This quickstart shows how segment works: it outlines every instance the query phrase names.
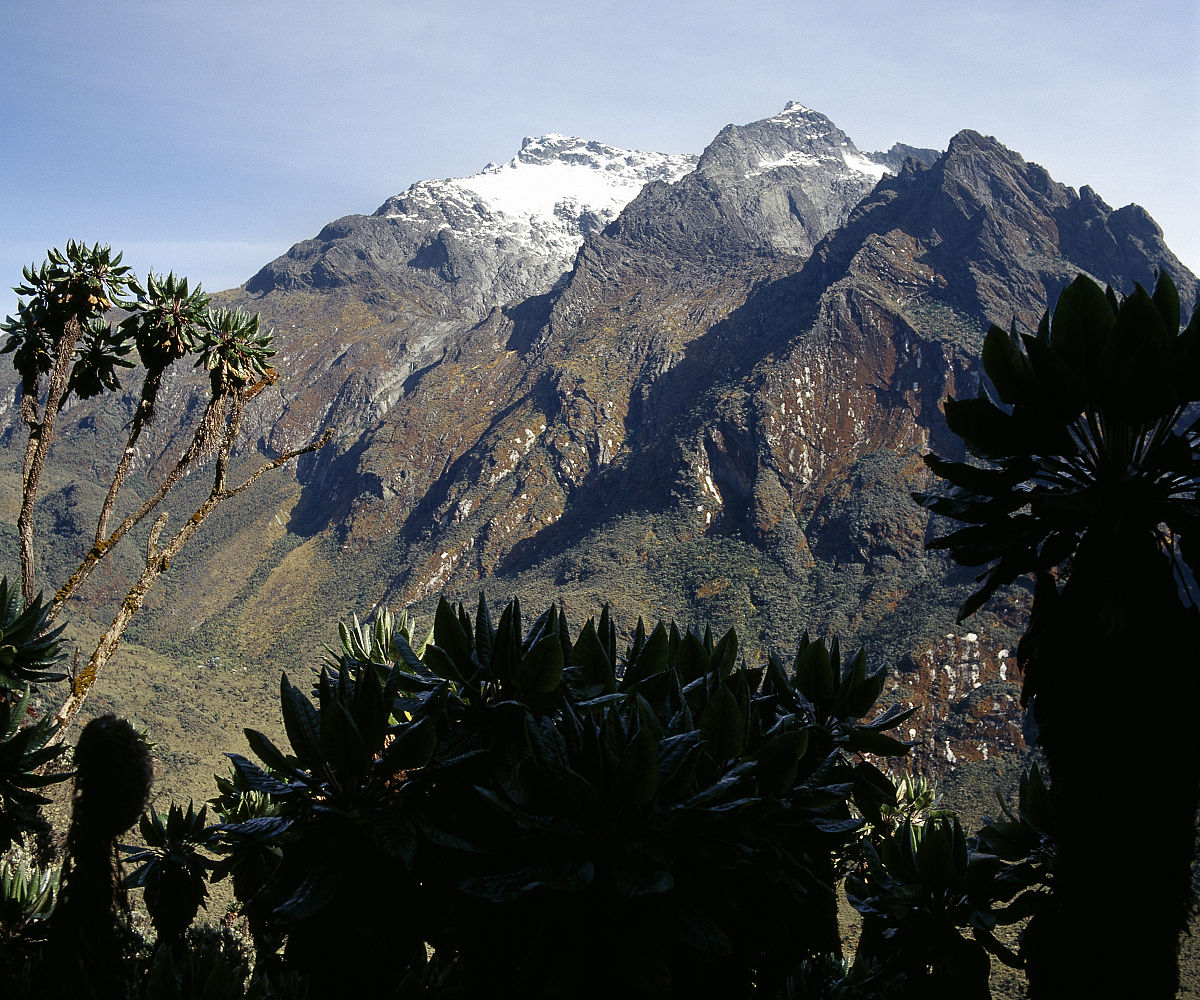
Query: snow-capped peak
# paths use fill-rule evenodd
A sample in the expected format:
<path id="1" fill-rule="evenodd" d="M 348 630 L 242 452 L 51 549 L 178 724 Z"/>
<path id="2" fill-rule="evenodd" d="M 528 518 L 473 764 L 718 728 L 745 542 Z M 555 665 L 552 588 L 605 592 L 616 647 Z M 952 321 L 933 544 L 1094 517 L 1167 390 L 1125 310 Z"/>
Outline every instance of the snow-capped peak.
<path id="1" fill-rule="evenodd" d="M 694 167 L 697 157 L 623 150 L 598 142 L 552 133 L 539 137 L 526 137 L 517 156 L 502 166 L 490 166 L 475 175 L 457 180 L 458 185 L 479 195 L 492 211 L 510 216 L 546 220 L 562 216 L 561 207 L 568 204 L 610 222 L 649 180 L 674 181 Z"/>
<path id="2" fill-rule="evenodd" d="M 672 182 L 696 167 L 697 156 L 627 150 L 558 133 L 549 133 L 539 137 L 526 137 L 517 155 L 503 165 L 491 164 L 469 177 L 419 182 L 383 205 L 376 214 L 386 218 L 427 223 L 436 220 L 435 228 L 452 228 L 457 237 L 497 246 L 519 247 L 527 252 L 564 258 L 564 266 L 578 249 L 587 233 L 612 221 L 650 180 Z"/>
<path id="3" fill-rule="evenodd" d="M 768 120 L 778 122 L 790 122 L 795 116 L 817 114 L 813 110 L 796 101 L 788 101 L 785 106 L 782 112 Z"/>
<path id="4" fill-rule="evenodd" d="M 746 128 L 759 129 L 765 125 L 770 130 L 747 165 L 748 176 L 752 177 L 783 168 L 793 168 L 803 171 L 814 170 L 820 165 L 846 175 L 860 175 L 873 184 L 889 172 L 880 154 L 863 154 L 836 125 L 825 116 L 798 102 L 789 101 L 780 113 L 760 123 L 755 123 Z"/>

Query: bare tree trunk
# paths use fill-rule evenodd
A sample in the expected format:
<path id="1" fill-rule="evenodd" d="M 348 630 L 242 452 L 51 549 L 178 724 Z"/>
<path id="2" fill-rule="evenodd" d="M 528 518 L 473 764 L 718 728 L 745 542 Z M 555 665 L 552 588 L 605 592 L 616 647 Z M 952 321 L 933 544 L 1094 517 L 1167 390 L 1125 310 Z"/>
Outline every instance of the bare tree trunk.
<path id="1" fill-rule="evenodd" d="M 57 712 L 56 721 L 61 724 L 53 740 L 61 740 L 69 723 L 78 712 L 103 667 L 116 650 L 123 635 L 133 617 L 141 607 L 152 586 L 216 507 L 250 487 L 264 474 L 303 454 L 317 450 L 330 439 L 330 432 L 303 448 L 286 453 L 263 465 L 244 481 L 232 489 L 223 489 L 225 470 L 240 427 L 240 394 L 235 393 L 226 432 L 221 442 L 213 491 L 201 506 L 163 548 L 158 548 L 158 542 L 168 514 L 159 514 L 148 541 L 145 568 L 123 602 L 112 623 L 102 636 L 86 667 L 75 676 L 71 693 Z"/>
<path id="2" fill-rule="evenodd" d="M 210 449 L 223 418 L 225 398 L 217 397 L 210 400 L 188 448 L 152 496 L 123 520 L 108 538 L 96 542 L 75 571 L 55 596 L 48 607 L 47 624 L 53 622 L 67 601 L 88 578 L 101 560 L 126 534 L 158 506 L 166 495 L 178 482 L 194 461 Z"/>
<path id="3" fill-rule="evenodd" d="M 65 322 L 58 341 L 55 363 L 49 378 L 47 397 L 40 421 L 30 425 L 30 440 L 25 463 L 22 506 L 18 519 L 23 599 L 28 606 L 35 598 L 34 534 L 33 511 L 40 480 L 53 435 L 55 419 L 68 384 L 71 362 L 77 342 L 82 333 L 82 324 L 73 316 Z"/>
<path id="4" fill-rule="evenodd" d="M 128 473 L 140 434 L 153 415 L 154 407 L 165 369 L 158 369 L 147 372 L 127 443 L 114 475 L 98 519 L 94 547 L 101 547 L 105 540 L 105 534 L 110 516 L 118 494 Z"/>
<path id="5" fill-rule="evenodd" d="M 40 381 L 36 376 L 28 382 L 23 382 L 20 412 L 21 419 L 28 430 L 28 440 L 23 465 L 23 483 L 28 479 L 34 455 L 36 451 L 39 428 L 39 423 L 37 397 L 39 391 Z"/>

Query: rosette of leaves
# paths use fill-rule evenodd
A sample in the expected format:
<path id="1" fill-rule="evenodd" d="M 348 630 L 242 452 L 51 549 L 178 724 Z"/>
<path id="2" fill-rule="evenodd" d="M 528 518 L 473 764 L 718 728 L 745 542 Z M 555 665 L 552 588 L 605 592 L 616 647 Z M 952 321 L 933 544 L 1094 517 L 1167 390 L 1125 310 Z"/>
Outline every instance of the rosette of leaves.
<path id="1" fill-rule="evenodd" d="M 178 277 L 171 271 L 165 277 L 151 272 L 147 276 L 145 295 L 137 301 L 134 312 L 121 323 L 122 330 L 132 338 L 143 365 L 149 373 L 161 372 L 188 354 L 196 346 L 197 330 L 208 318 L 209 296 L 198 286 L 190 290 L 187 277 Z"/>
<path id="2" fill-rule="evenodd" d="M 7 996 L 32 996 L 41 977 L 42 944 L 58 898 L 60 872 L 58 867 L 38 864 L 18 849 L 0 860 L 0 987 Z"/>
<path id="3" fill-rule="evenodd" d="M 945 550 L 962 565 L 987 567 L 960 612 L 960 621 L 984 604 L 998 588 L 1028 573 L 1046 574 L 1068 563 L 1089 531 L 1116 531 L 1140 536 L 1182 557 L 1193 574 L 1200 569 L 1194 538 L 1200 525 L 1200 422 L 1189 415 L 1188 405 L 1200 399 L 1200 310 L 1180 333 L 1180 299 L 1171 278 L 1163 271 L 1151 296 L 1140 285 L 1124 300 L 1081 275 L 1060 296 L 1052 317 L 1047 311 L 1035 335 L 990 327 L 981 358 L 999 399 L 946 400 L 946 424 L 986 466 L 948 461 L 931 454 L 924 461 L 947 484 L 944 492 L 914 494 L 919 504 L 967 525 L 928 544 Z"/>
<path id="4" fill-rule="evenodd" d="M 846 878 L 847 897 L 865 919 L 856 960 L 875 962 L 895 976 L 903 977 L 905 998 L 929 995 L 990 998 L 988 946 L 996 919 L 991 910 L 992 889 L 983 870 L 972 870 L 968 841 L 955 815 L 936 811 L 919 824 L 906 819 L 881 843 L 878 854 L 871 844 L 866 844 L 867 863 L 861 871 Z M 964 939 L 959 928 L 972 928 L 973 939 Z"/>
<path id="5" fill-rule="evenodd" d="M 219 794 L 207 801 L 222 824 L 239 824 L 258 818 L 278 815 L 281 806 L 267 794 L 252 788 L 232 765 L 226 775 L 214 775 Z"/>
<path id="6" fill-rule="evenodd" d="M 197 814 L 190 800 L 186 810 L 172 802 L 164 819 L 153 807 L 140 818 L 139 829 L 144 843 L 142 847 L 122 845 L 121 849 L 128 854 L 127 863 L 138 866 L 123 878 L 121 888 L 142 888 L 146 907 L 161 943 L 178 945 L 208 896 L 206 876 L 213 863 L 206 853 L 213 843 L 214 828 L 206 824 L 207 807 L 202 807 Z"/>
<path id="7" fill-rule="evenodd" d="M 372 664 L 383 680 L 391 668 L 407 663 L 406 657 L 420 659 L 424 654 L 425 648 L 434 639 L 432 626 L 424 637 L 419 638 L 415 618 L 410 618 L 406 609 L 396 613 L 382 607 L 370 624 L 360 622 L 356 614 L 350 623 L 341 620 L 338 625 L 341 650 L 337 652 L 326 647 L 327 654 L 326 663 L 336 673 L 345 659 L 358 664 Z M 400 645 L 402 639 L 404 645 L 403 650 Z"/>
<path id="8" fill-rule="evenodd" d="M 198 347 L 198 329 L 207 319 L 209 298 L 198 285 L 190 290 L 187 278 L 177 278 L 173 271 L 162 277 L 151 272 L 147 276 L 146 291 L 137 301 L 134 311 L 119 325 L 122 336 L 132 342 L 146 371 L 139 404 L 134 416 L 125 455 L 132 455 L 132 449 L 145 425 L 151 420 L 164 373 L 173 364 Z M 128 460 L 124 460 L 115 485 L 120 486 Z"/>
<path id="9" fill-rule="evenodd" d="M 559 701 L 566 659 L 571 645 L 564 620 L 556 606 L 552 605 L 524 631 L 520 602 L 516 598 L 504 607 L 497 624 L 493 625 L 486 601 L 481 593 L 474 622 L 461 603 L 455 608 L 442 598 L 435 613 L 432 643 L 427 644 L 419 663 L 405 661 L 419 673 L 449 682 L 449 692 L 464 709 L 507 703 L 524 705 L 536 712 L 552 711 Z"/>
<path id="10" fill-rule="evenodd" d="M 893 782 L 896 788 L 896 801 L 894 805 L 884 805 L 880 811 L 886 825 L 893 826 L 907 819 L 914 822 L 923 822 L 924 817 L 939 807 L 941 797 L 934 782 L 919 775 L 905 773 L 898 780 Z"/>
<path id="11" fill-rule="evenodd" d="M 7 577 L 0 577 L 0 698 L 5 690 L 19 691 L 31 684 L 42 684 L 63 680 L 68 675 L 49 669 L 63 658 L 61 651 L 64 624 L 52 629 L 48 627 L 48 610 L 40 593 L 29 605 L 22 606 L 19 593 L 9 587 Z"/>
<path id="12" fill-rule="evenodd" d="M 155 949 L 146 963 L 137 969 L 125 995 L 126 1000 L 244 1000 L 247 996 L 264 1000 L 298 1000 L 309 995 L 306 991 L 285 988 L 278 980 L 246 982 L 250 969 L 245 949 L 238 935 L 226 924 L 202 924 L 188 931 L 183 947 Z"/>
<path id="13" fill-rule="evenodd" d="M 834 636 L 828 647 L 805 632 L 801 635 L 790 671 L 773 655 L 768 660 L 765 693 L 776 700 L 781 709 L 801 712 L 811 721 L 814 731 L 829 749 L 889 756 L 904 755 L 910 745 L 888 733 L 912 716 L 915 709 L 893 706 L 868 721 L 862 721 L 874 710 L 888 676 L 884 668 L 868 671 L 866 652 L 862 648 L 843 665 L 839 638 Z"/>
<path id="14" fill-rule="evenodd" d="M 122 329 L 99 317 L 92 317 L 87 320 L 75 351 L 75 358 L 69 377 L 68 388 L 59 403 L 60 411 L 71 394 L 81 399 L 88 399 L 109 392 L 121 391 L 118 369 L 134 367 L 127 357 L 133 346 Z"/>
<path id="15" fill-rule="evenodd" d="M 606 608 L 599 622 L 588 621 L 573 644 L 559 614 L 546 613 L 528 648 L 556 638 L 564 666 L 554 712 L 521 703 L 525 754 L 514 763 L 500 759 L 475 792 L 495 813 L 481 819 L 458 794 L 451 807 L 434 795 L 428 811 L 460 820 L 451 832 L 472 837 L 476 850 L 433 865 L 438 885 L 456 877 L 455 908 L 445 921 L 452 931 L 434 945 L 468 993 L 498 973 L 534 992 L 569 987 L 587 953 L 620 955 L 591 974 L 605 989 L 651 996 L 669 984 L 677 991 L 744 992 L 751 982 L 781 984 L 802 958 L 839 949 L 833 883 L 815 873 L 831 868 L 828 852 L 850 841 L 861 822 L 847 807 L 855 789 L 851 771 L 840 775 L 832 754 L 818 754 L 808 736 L 813 720 L 796 698 L 784 700 L 762 690 L 767 669 L 737 666 L 737 636 L 687 633 L 661 623 L 648 633 L 640 622 L 630 648 L 619 658 L 614 627 Z"/>
<path id="16" fill-rule="evenodd" d="M 110 246 L 97 243 L 90 247 L 84 242 L 68 241 L 64 250 L 51 248 L 44 263 L 22 268 L 23 282 L 12 289 L 25 303 L 19 310 L 21 314 L 20 330 L 5 328 L 12 338 L 4 351 L 16 350 L 20 357 L 21 339 L 35 329 L 45 332 L 54 331 L 72 318 L 83 322 L 89 316 L 99 316 L 113 308 L 130 308 L 135 304 L 125 296 L 141 294 L 142 289 L 130 266 L 121 263 L 123 254 L 119 252 L 114 255 Z M 52 357 L 37 363 L 37 350 L 27 356 L 34 370 L 48 371 L 53 362 Z"/>
<path id="17" fill-rule="evenodd" d="M 279 862 L 264 874 L 261 897 L 276 902 L 269 918 L 287 938 L 287 963 L 309 977 L 315 991 L 352 986 L 377 996 L 389 971 L 383 964 L 360 963 L 350 972 L 326 956 L 347 953 L 370 940 L 397 952 L 398 958 L 423 962 L 422 937 L 400 918 L 363 930 L 362 913 L 395 912 L 396 900 L 416 890 L 412 870 L 417 844 L 417 827 L 406 809 L 405 786 L 409 773 L 429 763 L 437 743 L 437 726 L 446 704 L 446 685 L 438 685 L 399 708 L 400 671 L 395 669 L 383 681 L 371 666 L 343 664 L 335 679 L 326 667 L 319 674 L 316 705 L 282 675 L 280 704 L 292 753 L 284 753 L 259 731 L 245 729 L 251 747 L 266 769 L 237 754 L 229 754 L 240 785 L 267 797 L 278 806 L 278 814 L 218 826 L 216 836 L 236 850 L 276 846 Z"/>
<path id="18" fill-rule="evenodd" d="M 275 355 L 271 331 L 260 327 L 259 315 L 248 313 L 240 309 L 221 308 L 207 313 L 199 329 L 197 347 L 200 354 L 195 367 L 202 367 L 209 372 L 214 396 L 220 397 L 232 391 L 245 388 L 263 379 L 272 379 L 274 372 L 267 360 Z"/>
<path id="19" fill-rule="evenodd" d="M 461 604 L 455 608 L 442 598 L 435 612 L 431 641 L 427 641 L 419 658 L 401 634 L 396 634 L 395 647 L 401 658 L 396 679 L 402 697 L 397 706 L 406 711 L 414 710 L 430 692 L 444 692 L 445 708 L 439 727 L 436 770 L 422 775 L 422 780 L 448 769 L 463 769 L 454 779 L 458 786 L 468 788 L 494 771 L 513 777 L 529 758 L 524 719 L 529 712 L 538 717 L 559 711 L 564 696 L 563 678 L 571 643 L 559 608 L 551 606 L 525 630 L 519 598 L 509 601 L 494 624 L 485 599 L 481 593 L 474 621 Z"/>
<path id="20" fill-rule="evenodd" d="M 70 773 L 40 773 L 45 766 L 66 752 L 67 747 L 55 740 L 58 728 L 46 715 L 31 722 L 30 686 L 62 680 L 67 675 L 52 671 L 53 665 L 61 660 L 61 636 L 64 626 L 52 629 L 47 628 L 47 610 L 40 595 L 23 608 L 19 595 L 9 588 L 7 577 L 0 577 L 0 850 L 4 850 L 25 832 L 42 826 L 38 809 L 50 801 L 34 790 L 70 778 Z"/>
<path id="21" fill-rule="evenodd" d="M 948 995 L 986 997 L 990 954 L 1014 969 L 1054 960 L 1052 943 L 1045 938 L 1044 915 L 1050 910 L 1054 851 L 1049 796 L 1036 765 L 1020 779 L 1018 812 L 1014 814 L 1000 798 L 1003 821 L 987 820 L 978 835 L 968 839 L 953 813 L 935 810 L 923 821 L 906 818 L 876 844 L 865 844 L 866 863 L 846 880 L 847 897 L 865 919 L 857 960 L 873 963 L 903 979 L 907 996 L 925 996 L 931 989 Z M 995 928 L 1030 921 L 1022 933 L 1019 955 L 996 937 Z"/>
<path id="22" fill-rule="evenodd" d="M 28 301 L 18 300 L 17 316 L 8 315 L 0 330 L 7 335 L 3 352 L 13 354 L 13 365 L 29 392 L 33 392 L 38 378 L 50 372 L 54 365 L 56 345 L 50 332 L 44 324 L 45 307 L 37 300 Z M 12 289 L 20 294 L 34 291 L 30 269 L 26 268 L 27 283 Z"/>
<path id="23" fill-rule="evenodd" d="M 0 861 L 0 928 L 6 934 L 15 936 L 23 932 L 33 924 L 49 919 L 56 903 L 59 883 L 59 871 L 57 867 L 39 865 L 26 856 L 17 858 L 6 857 Z"/>
<path id="24" fill-rule="evenodd" d="M 0 861 L 0 905 L 3 909 L 0 923 L 9 928 L 27 921 L 47 919 L 52 911 L 57 893 L 59 872 L 57 868 L 39 865 L 27 857 L 6 857 Z"/>
<path id="25" fill-rule="evenodd" d="M 893 705 L 877 713 L 876 704 L 886 681 L 886 669 L 869 670 L 864 648 L 843 664 L 840 640 L 835 636 L 828 644 L 811 638 L 806 630 L 802 633 L 789 671 L 773 652 L 767 662 L 761 694 L 776 714 L 789 714 L 803 719 L 815 752 L 812 759 L 826 762 L 832 784 L 849 784 L 855 812 L 874 828 L 888 825 L 883 811 L 893 809 L 898 805 L 896 785 L 863 754 L 879 757 L 896 757 L 906 755 L 911 745 L 890 732 L 910 718 L 916 709 Z"/>
<path id="26" fill-rule="evenodd" d="M 65 252 L 53 247 L 42 265 L 23 267 L 23 282 L 12 289 L 19 295 L 17 317 L 9 316 L 0 329 L 9 335 L 2 351 L 11 352 L 26 395 L 35 393 L 39 379 L 54 369 L 59 348 L 70 321 L 78 324 L 67 349 L 77 355 L 66 389 L 53 403 L 58 410 L 72 390 L 84 399 L 119 385 L 116 368 L 129 366 L 123 357 L 128 351 L 123 337 L 102 318 L 112 307 L 131 308 L 135 303 L 124 296 L 141 294 L 142 289 L 130 267 L 121 263 L 122 253 L 113 254 L 110 246 L 67 241 Z"/>
<path id="27" fill-rule="evenodd" d="M 43 716 L 27 725 L 29 692 L 25 689 L 20 692 L 8 691 L 5 698 L 0 699 L 0 851 L 5 850 L 14 842 L 20 840 L 24 832 L 38 828 L 41 824 L 39 809 L 51 800 L 34 790 L 68 779 L 71 773 L 41 773 L 44 766 L 60 757 L 69 747 L 53 740 L 58 728 L 49 717 Z"/>

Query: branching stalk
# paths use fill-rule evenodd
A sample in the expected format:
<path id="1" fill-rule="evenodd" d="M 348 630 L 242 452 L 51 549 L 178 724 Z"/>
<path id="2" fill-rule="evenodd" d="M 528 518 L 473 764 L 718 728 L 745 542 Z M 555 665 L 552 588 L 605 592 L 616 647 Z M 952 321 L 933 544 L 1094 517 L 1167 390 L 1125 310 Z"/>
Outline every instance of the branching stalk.
<path id="1" fill-rule="evenodd" d="M 34 558 L 34 532 L 33 511 L 42 473 L 53 436 L 55 419 L 67 387 L 74 350 L 83 328 L 79 320 L 72 315 L 63 325 L 57 345 L 55 362 L 49 378 L 47 396 L 40 420 L 30 424 L 30 436 L 25 463 L 22 504 L 18 520 L 23 599 L 27 605 L 34 600 L 36 588 Z"/>
<path id="2" fill-rule="evenodd" d="M 155 404 L 165 369 L 157 369 L 148 372 L 144 381 L 140 399 L 135 413 L 127 442 L 112 480 L 98 519 L 94 545 L 99 548 L 104 541 L 108 522 L 118 494 L 128 473 L 139 437 L 153 415 Z"/>
<path id="3" fill-rule="evenodd" d="M 223 418 L 224 398 L 212 398 L 209 402 L 188 448 L 152 496 L 121 522 L 108 538 L 96 543 L 86 555 L 76 570 L 54 597 L 49 606 L 47 621 L 53 622 L 67 601 L 90 576 L 95 567 L 126 534 L 158 506 L 169 492 L 179 481 L 194 461 L 208 451 Z"/>
<path id="4" fill-rule="evenodd" d="M 231 489 L 221 489 L 217 482 L 224 477 L 222 472 L 214 476 L 214 486 L 209 496 L 200 507 L 161 549 L 157 545 L 168 516 L 165 512 L 157 518 L 148 543 L 145 565 L 138 579 L 130 589 L 112 623 L 102 636 L 86 667 L 76 675 L 70 694 L 55 715 L 60 726 L 54 739 L 60 740 L 71 720 L 75 717 L 104 666 L 116 650 L 130 622 L 140 608 L 153 585 L 213 511 L 222 503 L 249 488 L 264 474 L 301 455 L 318 450 L 331 438 L 331 432 L 327 432 L 320 439 L 302 448 L 287 452 L 260 467 L 243 482 Z M 222 444 L 222 450 L 227 452 L 237 435 L 237 428 L 231 421 Z"/>

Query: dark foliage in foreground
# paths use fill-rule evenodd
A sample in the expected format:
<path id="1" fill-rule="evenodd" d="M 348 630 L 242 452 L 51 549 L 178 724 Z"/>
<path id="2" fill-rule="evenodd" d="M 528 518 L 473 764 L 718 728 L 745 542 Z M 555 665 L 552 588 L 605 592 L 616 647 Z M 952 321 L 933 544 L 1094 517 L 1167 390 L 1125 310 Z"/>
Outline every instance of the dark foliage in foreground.
<path id="1" fill-rule="evenodd" d="M 903 753 L 907 747 L 886 733 L 910 714 L 895 708 L 867 722 L 883 684 L 883 672 L 868 674 L 863 652 L 843 666 L 839 650 L 803 638 L 791 674 L 776 660 L 754 670 L 738 664 L 736 634 L 698 636 L 661 623 L 621 651 L 607 611 L 573 637 L 554 606 L 525 628 L 518 601 L 506 607 L 495 626 L 482 599 L 476 617 L 442 603 L 422 658 L 397 634 L 398 663 L 371 662 L 348 649 L 316 681 L 316 705 L 284 676 L 280 694 L 292 752 L 287 755 L 253 730 L 247 734 L 263 766 L 233 755 L 238 785 L 266 796 L 275 815 L 217 828 L 232 862 L 261 855 L 266 830 L 279 853 L 246 903 L 288 939 L 283 958 L 320 991 L 352 977 L 355 987 L 385 996 L 405 978 L 396 965 L 333 969 L 323 956 L 330 945 L 385 941 L 410 980 L 450 995 L 473 995 L 498 979 L 535 996 L 579 988 L 579 949 L 621 956 L 590 973 L 595 990 L 641 996 L 692 993 L 705 986 L 738 996 L 754 988 L 778 992 L 802 961 L 841 950 L 834 898 L 835 862 L 858 842 L 863 820 L 896 794 L 879 770 L 851 752 Z M 385 925 L 367 929 L 355 917 L 401 897 L 410 901 Z"/>
<path id="2" fill-rule="evenodd" d="M 982 464 L 954 463 L 929 455 L 928 465 L 950 485 L 944 494 L 917 496 L 926 507 L 967 525 L 934 543 L 965 565 L 984 566 L 979 587 L 962 607 L 962 618 L 984 604 L 997 588 L 1028 572 L 1036 575 L 1035 604 L 1017 655 L 1025 676 L 1023 701 L 1031 705 L 1051 777 L 1057 852 L 1055 909 L 1042 924 L 1031 927 L 1031 995 L 1175 997 L 1178 987 L 1177 948 L 1194 900 L 1192 880 L 1200 768 L 1190 727 L 1163 722 L 1166 705 L 1193 705 L 1200 694 L 1200 618 L 1196 574 L 1200 569 L 1200 419 L 1200 310 L 1181 332 L 1179 296 L 1168 275 L 1161 274 L 1152 295 L 1139 286 L 1123 300 L 1082 276 L 1065 290 L 1034 336 L 990 329 L 982 359 L 1000 400 L 947 400 L 947 422 Z M 1130 824 L 1123 834 L 1118 865 L 1112 863 L 1112 845 L 1096 831 L 1096 810 L 1114 788 L 1133 789 L 1156 810 L 1154 824 Z M 1096 737 L 1118 714 L 1121 720 L 1120 749 L 1096 764 Z"/>
<path id="3" fill-rule="evenodd" d="M 342 626 L 342 648 L 303 683 L 281 677 L 280 702 L 289 748 L 246 729 L 254 760 L 235 753 L 211 803 L 220 823 L 190 807 L 144 817 L 136 869 L 121 881 L 112 839 L 133 823 L 145 800 L 144 744 L 117 719 L 82 737 L 76 752 L 76 803 L 61 894 L 53 871 L 26 860 L 0 870 L 0 969 L 9 992 L 115 990 L 137 997 L 472 996 L 500 991 L 539 996 L 987 997 L 991 958 L 1027 969 L 1032 996 L 1173 996 L 1176 943 L 1189 900 L 1198 766 L 1188 730 L 1161 724 L 1164 699 L 1195 701 L 1200 635 L 1190 534 L 1199 522 L 1200 428 L 1189 407 L 1200 399 L 1200 320 L 1178 333 L 1178 299 L 1164 277 L 1152 296 L 1139 289 L 1123 302 L 1080 279 L 1032 337 L 991 330 L 983 359 L 1001 400 L 949 401 L 947 421 L 985 465 L 927 460 L 953 488 L 919 501 L 968 525 L 939 542 L 961 563 L 986 566 L 964 616 L 1024 572 L 1036 575 L 1035 609 L 1019 652 L 1053 783 L 1033 769 L 1022 780 L 1018 807 L 969 838 L 955 817 L 891 778 L 875 763 L 908 750 L 891 733 L 912 710 L 876 708 L 885 675 L 804 634 L 791 663 L 738 661 L 738 637 L 639 625 L 626 646 L 607 610 L 574 633 L 553 605 L 527 627 L 515 600 L 494 621 L 482 596 L 474 616 L 443 601 L 425 641 L 384 611 L 369 628 Z M 15 841 L 34 830 L 38 785 L 65 777 L 40 773 L 58 754 L 49 727 L 25 723 L 29 683 L 54 683 L 55 636 L 38 627 L 39 603 L 20 608 L 0 587 L 8 645 L 2 647 L 1 828 Z M 1137 788 L 1156 806 L 1156 821 L 1124 824 L 1119 867 L 1094 818 L 1111 789 Z M 227 932 L 190 928 L 213 881 L 229 878 L 254 946 L 252 956 Z M 1119 689 L 1125 748 L 1097 769 L 1091 749 Z M 158 940 L 151 945 L 129 932 L 121 887 L 142 886 Z M 855 956 L 844 956 L 835 902 L 841 878 L 864 923 Z M 1135 751 L 1153 746 L 1167 757 L 1166 768 Z M 1022 926 L 1017 947 L 997 928 Z M 1097 676 L 1080 685 L 1083 664 Z"/>
<path id="4" fill-rule="evenodd" d="M 193 812 L 150 823 L 143 867 L 126 881 L 151 885 L 150 875 L 194 888 L 204 867 L 232 880 L 258 954 L 252 993 L 272 983 L 301 984 L 315 994 L 475 996 L 500 984 L 529 995 L 684 996 L 716 990 L 727 996 L 847 996 L 986 995 L 990 953 L 1019 965 L 991 929 L 1029 916 L 1045 898 L 1046 869 L 1027 857 L 1042 838 L 1025 814 L 987 828 L 988 839 L 968 840 L 949 815 L 908 808 L 891 780 L 865 757 L 902 756 L 908 748 L 889 733 L 911 715 L 898 707 L 876 713 L 884 672 L 869 673 L 862 651 L 844 663 L 839 647 L 802 637 L 792 663 L 739 664 L 736 634 L 682 633 L 672 625 L 639 626 L 623 651 L 607 611 L 573 635 L 555 606 L 525 628 L 518 601 L 506 606 L 496 625 L 482 598 L 475 616 L 442 602 L 429 641 L 414 644 L 407 624 L 382 614 L 372 629 L 342 627 L 343 648 L 317 674 L 311 695 L 283 676 L 280 699 L 291 752 L 247 729 L 258 763 L 237 754 L 213 804 L 224 822 L 205 828 Z M 853 963 L 843 961 L 836 907 L 836 883 L 846 872 L 868 927 Z M 1034 774 L 1029 796 L 1046 795 Z"/>

